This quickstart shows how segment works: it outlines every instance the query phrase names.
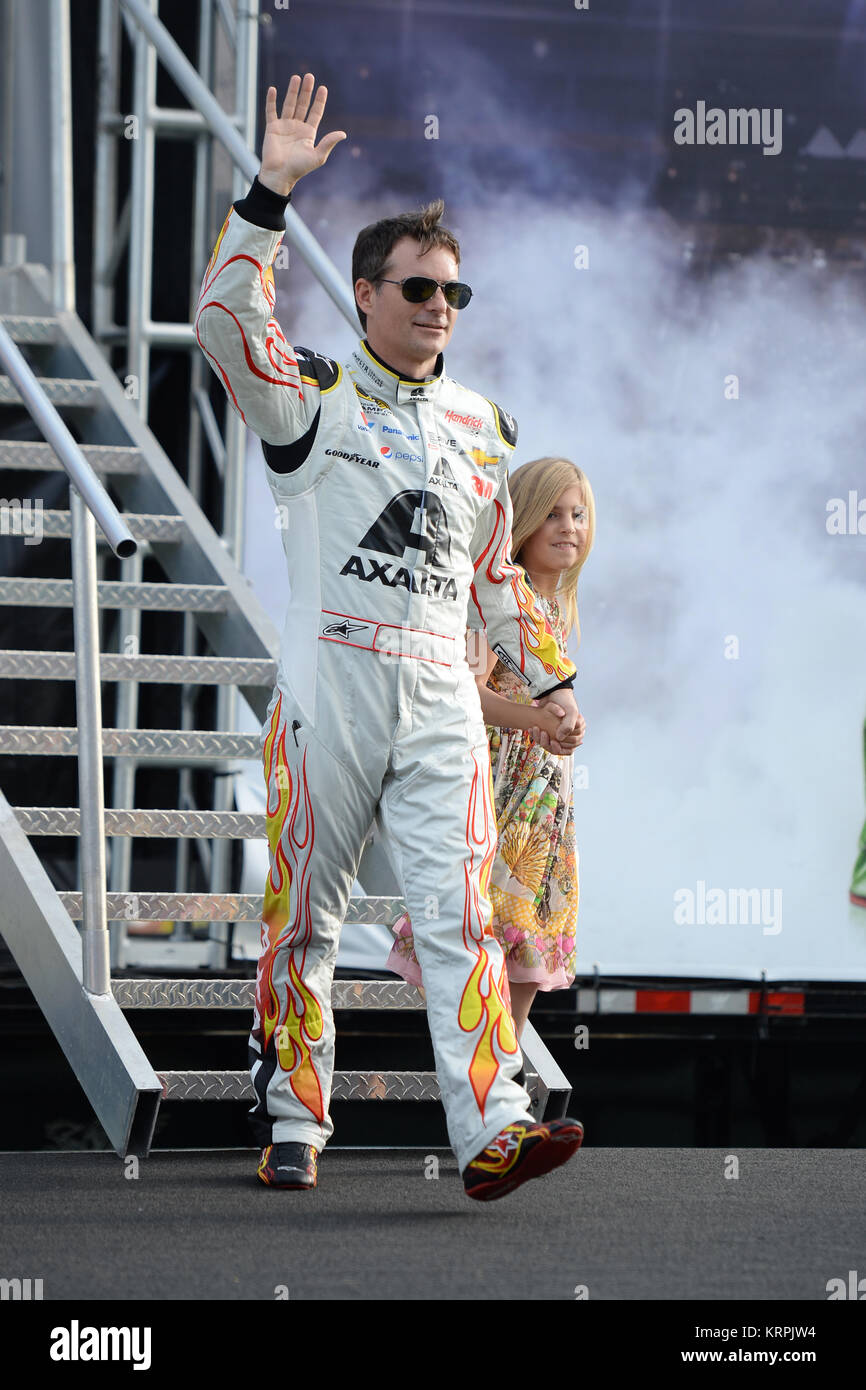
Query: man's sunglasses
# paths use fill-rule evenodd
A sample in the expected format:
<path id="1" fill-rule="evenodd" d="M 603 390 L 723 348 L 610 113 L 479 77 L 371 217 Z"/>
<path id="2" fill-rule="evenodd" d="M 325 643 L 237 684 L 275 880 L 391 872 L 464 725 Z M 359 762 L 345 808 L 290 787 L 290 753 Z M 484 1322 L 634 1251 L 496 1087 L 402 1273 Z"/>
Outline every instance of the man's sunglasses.
<path id="1" fill-rule="evenodd" d="M 472 291 L 469 285 L 458 281 L 440 282 L 428 277 L 412 276 L 398 281 L 379 276 L 377 279 L 385 283 L 400 284 L 404 299 L 412 303 L 425 302 L 432 298 L 438 288 L 442 288 L 445 299 L 449 306 L 458 310 L 466 307 L 472 296 Z"/>

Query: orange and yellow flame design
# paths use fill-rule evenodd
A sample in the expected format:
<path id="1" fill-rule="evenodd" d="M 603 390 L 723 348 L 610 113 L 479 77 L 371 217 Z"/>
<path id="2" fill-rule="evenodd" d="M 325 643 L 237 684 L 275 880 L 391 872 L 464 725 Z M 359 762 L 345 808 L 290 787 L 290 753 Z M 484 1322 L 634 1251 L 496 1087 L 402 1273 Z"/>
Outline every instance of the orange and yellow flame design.
<path id="1" fill-rule="evenodd" d="M 234 209 L 230 208 L 219 233 L 206 268 L 204 279 L 206 282 L 216 262 L 218 257 L 220 247 L 222 240 L 230 221 Z"/>
<path id="2" fill-rule="evenodd" d="M 461 998 L 458 1014 L 459 1025 L 464 1031 L 473 1032 L 481 1025 L 482 1031 L 469 1066 L 469 1078 L 483 1121 L 487 1096 L 499 1068 L 494 1042 L 500 1052 L 514 1055 L 518 1050 L 510 1009 L 510 998 L 504 954 L 500 952 L 501 968 L 495 977 L 486 938 L 495 939 L 492 927 L 492 910 L 488 896 L 488 886 L 497 844 L 492 777 L 489 758 L 473 749 L 474 772 L 467 811 L 466 839 L 470 854 L 465 864 L 466 886 L 463 928 L 464 944 L 477 958 Z M 478 853 L 484 856 L 476 879 L 472 881 Z M 482 908 L 481 897 L 488 901 L 486 910 Z"/>
<path id="3" fill-rule="evenodd" d="M 195 314 L 195 329 L 197 341 L 222 381 L 232 406 L 246 423 L 246 418 L 231 382 L 230 371 L 240 366 L 240 359 L 224 364 L 202 339 L 199 321 L 205 309 L 217 308 L 233 321 L 238 332 L 246 371 L 258 381 L 279 387 L 287 387 L 296 392 L 299 402 L 304 400 L 297 360 L 276 319 L 269 317 L 263 331 L 256 335 L 272 371 L 263 370 L 257 361 L 244 325 L 238 317 L 218 296 L 217 282 L 221 274 L 235 263 L 248 262 L 258 271 L 259 284 L 269 315 L 273 314 L 276 299 L 273 265 L 264 266 L 251 255 L 241 252 L 227 257 L 217 269 L 221 245 L 234 211 L 230 209 L 215 244 L 202 282 Z"/>
<path id="4" fill-rule="evenodd" d="M 483 574 L 492 586 L 510 583 L 518 611 L 520 647 L 518 663 L 521 671 L 525 670 L 525 648 L 539 660 L 548 674 L 555 674 L 560 681 L 576 674 L 576 667 L 560 649 L 552 631 L 526 582 L 522 568 L 510 560 L 511 532 L 506 523 L 505 508 L 495 498 L 496 519 L 490 540 L 475 564 L 475 573 L 487 562 Z M 470 592 L 482 619 L 486 622 L 474 582 Z"/>
<path id="5" fill-rule="evenodd" d="M 321 1038 L 323 1030 L 322 1006 L 302 977 L 307 947 L 312 935 L 310 909 L 311 863 L 315 831 L 313 812 L 306 775 L 306 749 L 300 777 L 293 778 L 285 750 L 286 727 L 280 728 L 281 694 L 274 709 L 263 751 L 264 772 L 268 790 L 267 832 L 272 862 L 265 889 L 262 923 L 262 953 L 259 961 L 256 994 L 258 1025 L 265 1052 L 275 1034 L 276 1055 L 281 1068 L 290 1073 L 291 1090 L 321 1123 L 325 1115 L 322 1088 L 312 1060 L 310 1044 Z M 277 952 L 288 948 L 288 977 L 282 1002 L 272 979 Z M 298 838 L 299 821 L 303 821 L 303 838 Z"/>

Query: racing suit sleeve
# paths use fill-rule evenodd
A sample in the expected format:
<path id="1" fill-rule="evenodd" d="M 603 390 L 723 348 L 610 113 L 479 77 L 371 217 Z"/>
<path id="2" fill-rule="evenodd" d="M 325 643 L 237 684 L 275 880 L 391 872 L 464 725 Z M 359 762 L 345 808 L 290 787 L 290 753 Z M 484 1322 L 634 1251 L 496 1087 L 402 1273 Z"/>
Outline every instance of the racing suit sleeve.
<path id="1" fill-rule="evenodd" d="M 506 467 L 502 472 L 498 491 L 477 522 L 471 550 L 476 575 L 470 589 L 467 619 L 469 626 L 486 626 L 488 643 L 503 663 L 528 685 L 533 699 L 564 687 L 571 688 L 577 668 L 560 649 L 544 613 L 526 582 L 523 569 L 511 559 L 511 539 L 513 512 Z"/>
<path id="2" fill-rule="evenodd" d="M 285 233 L 284 214 L 291 195 L 284 197 L 263 186 L 256 177 L 246 197 L 234 203 L 229 210 L 204 273 L 194 318 L 196 336 L 201 348 L 224 387 L 231 407 L 261 439 L 279 447 L 306 438 L 306 451 L 287 461 L 281 454 L 276 471 L 287 472 L 299 466 L 312 444 L 321 399 L 316 375 L 307 358 L 288 343 L 273 313 L 275 302 L 273 261 Z M 265 457 L 271 467 L 275 465 L 265 442 Z"/>

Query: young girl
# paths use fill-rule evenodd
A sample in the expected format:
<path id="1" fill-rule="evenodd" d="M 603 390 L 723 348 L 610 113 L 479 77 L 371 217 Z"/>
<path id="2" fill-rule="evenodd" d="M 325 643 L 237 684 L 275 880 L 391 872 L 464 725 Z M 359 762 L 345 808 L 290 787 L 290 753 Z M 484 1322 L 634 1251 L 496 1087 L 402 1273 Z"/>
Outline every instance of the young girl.
<path id="1" fill-rule="evenodd" d="M 525 687 L 491 651 L 482 633 L 467 632 L 469 664 L 475 670 L 490 747 L 499 842 L 487 890 L 493 907 L 493 929 L 504 950 L 516 1035 L 520 1038 L 536 992 L 570 987 L 576 972 L 576 926 L 578 906 L 578 860 L 573 823 L 571 754 L 549 751 L 559 718 L 554 712 L 538 708 L 525 692 Z M 543 457 L 525 464 L 509 476 L 509 491 L 513 502 L 512 559 L 523 568 L 563 652 L 572 627 L 580 641 L 576 583 L 595 538 L 595 502 L 589 482 L 582 470 L 565 458 Z M 385 965 L 419 987 L 423 984 L 407 913 L 391 926 L 397 938 Z M 582 741 L 585 724 L 579 723 L 573 747 Z"/>

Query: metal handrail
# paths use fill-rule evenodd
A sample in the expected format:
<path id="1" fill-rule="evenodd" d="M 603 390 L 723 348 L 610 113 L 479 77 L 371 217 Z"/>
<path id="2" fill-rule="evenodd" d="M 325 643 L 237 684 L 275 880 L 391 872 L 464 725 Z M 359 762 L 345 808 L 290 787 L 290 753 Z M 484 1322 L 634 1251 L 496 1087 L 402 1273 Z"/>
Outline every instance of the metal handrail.
<path id="1" fill-rule="evenodd" d="M 10 379 L 14 382 L 29 412 L 44 438 L 54 450 L 76 488 L 100 525 L 114 553 L 122 558 L 136 553 L 138 545 L 104 487 L 93 470 L 56 409 L 45 393 L 24 357 L 4 326 L 0 323 L 0 358 Z"/>
<path id="2" fill-rule="evenodd" d="M 106 491 L 5 327 L 0 323 L 0 359 L 35 422 L 65 468 L 70 480 L 74 638 L 76 669 L 76 709 L 79 732 L 79 789 L 83 910 L 83 985 L 88 994 L 110 994 L 109 934 L 107 925 L 101 701 L 95 527 L 97 519 L 114 553 L 122 557 L 136 553 L 138 545 Z"/>
<path id="3" fill-rule="evenodd" d="M 119 0 L 120 4 L 148 36 L 164 65 L 193 106 L 198 109 L 237 167 L 252 181 L 261 163 L 246 144 L 213 95 L 163 24 L 147 7 L 144 0 Z M 290 204 L 285 211 L 286 232 L 290 242 L 298 251 L 357 334 L 359 330 L 356 304 L 348 285 Z"/>
<path id="4" fill-rule="evenodd" d="M 100 648 L 94 515 L 75 486 L 70 486 L 70 508 L 72 515 L 73 616 L 76 675 L 76 713 L 79 743 L 78 764 L 79 783 L 81 884 L 83 899 L 83 984 L 88 994 L 110 994 L 110 943 L 107 915 Z"/>

